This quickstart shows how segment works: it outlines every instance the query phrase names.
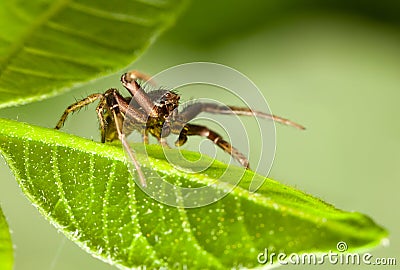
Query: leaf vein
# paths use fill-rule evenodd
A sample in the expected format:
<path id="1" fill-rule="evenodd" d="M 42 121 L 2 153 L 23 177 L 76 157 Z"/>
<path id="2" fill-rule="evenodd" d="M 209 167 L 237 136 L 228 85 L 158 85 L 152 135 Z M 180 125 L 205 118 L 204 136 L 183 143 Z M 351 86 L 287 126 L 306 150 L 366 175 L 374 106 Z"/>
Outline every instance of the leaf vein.
<path id="1" fill-rule="evenodd" d="M 8 69 L 11 71 L 22 74 L 27 75 L 29 75 L 37 77 L 45 78 L 53 80 L 73 80 L 77 78 L 75 77 L 61 76 L 54 74 L 46 72 L 41 71 L 37 71 L 30 69 L 13 66 L 8 66 Z"/>
<path id="2" fill-rule="evenodd" d="M 7 6 L 11 12 L 13 16 L 14 16 L 22 21 L 26 23 L 30 23 L 32 22 L 32 18 L 27 15 L 20 7 L 20 6 L 17 1 L 5 1 Z"/>
<path id="3" fill-rule="evenodd" d="M 0 92 L 2 93 L 15 94 L 15 91 L 10 89 L 0 88 Z"/>
<path id="4" fill-rule="evenodd" d="M 115 50 L 115 49 L 120 50 L 127 51 L 127 49 L 121 46 L 118 46 L 118 43 L 114 42 L 107 42 L 106 40 L 97 38 L 94 36 L 87 34 L 89 33 L 80 32 L 75 29 L 72 29 L 62 25 L 55 22 L 49 21 L 46 25 L 50 28 L 51 28 L 65 34 L 81 38 L 81 39 L 91 42 L 104 47 L 107 48 Z"/>
<path id="5" fill-rule="evenodd" d="M 29 157 L 29 140 L 24 140 L 23 143 L 23 150 L 24 164 L 23 168 L 25 169 L 25 173 L 27 180 L 30 180 L 31 178 L 29 171 L 30 164 Z"/>
<path id="6" fill-rule="evenodd" d="M 89 161 L 89 172 L 90 176 L 88 180 L 89 182 L 90 196 L 88 209 L 93 209 L 93 204 L 94 200 L 93 200 L 95 195 L 94 178 L 95 180 L 94 171 L 94 156 L 90 156 Z"/>
<path id="7" fill-rule="evenodd" d="M 135 201 L 135 197 L 136 198 L 134 190 L 135 188 L 135 183 L 134 183 L 132 178 L 129 178 L 128 181 L 128 187 L 129 193 L 128 197 L 129 201 L 128 207 L 130 211 L 131 215 L 131 219 L 132 221 L 137 219 L 138 216 L 137 211 L 134 207 L 136 199 Z M 129 248 L 128 261 L 132 261 L 133 251 L 134 253 L 134 247 L 133 249 L 136 239 L 139 237 L 144 237 L 144 236 L 141 229 L 140 231 L 140 235 L 134 235 L 134 237 L 133 237 Z M 140 224 L 138 222 L 137 226 L 140 228 Z"/>
<path id="8" fill-rule="evenodd" d="M 96 17 L 104 19 L 118 21 L 142 26 L 149 27 L 153 26 L 156 22 L 155 20 L 143 18 L 126 14 L 118 13 L 111 12 L 99 9 L 93 8 L 89 6 L 83 5 L 75 2 L 71 2 L 70 7 L 79 12 Z"/>
<path id="9" fill-rule="evenodd" d="M 139 3 L 147 4 L 147 5 L 158 8 L 165 8 L 166 4 L 166 1 L 160 0 L 133 0 Z"/>
<path id="10" fill-rule="evenodd" d="M 40 28 L 43 24 L 65 7 L 69 0 L 59 0 L 53 2 L 48 9 L 44 11 L 40 17 L 32 23 L 16 42 L 12 44 L 14 45 L 10 49 L 9 53 L 4 57 L 0 63 L 0 79 L 4 72 L 12 62 L 12 60 L 23 48 L 27 42 L 32 36 L 36 29 Z"/>
<path id="11" fill-rule="evenodd" d="M 52 169 L 54 176 L 55 183 L 58 191 L 59 200 L 62 201 L 65 207 L 65 211 L 66 213 L 69 217 L 70 223 L 76 228 L 74 229 L 79 231 L 79 227 L 77 223 L 75 221 L 75 217 L 72 208 L 69 203 L 65 196 L 65 192 L 61 178 L 59 165 L 58 162 L 57 146 L 53 146 L 52 149 L 51 153 L 52 153 L 50 162 L 52 166 Z M 77 235 L 75 236 L 79 238 L 79 234 L 75 234 Z"/>
<path id="12" fill-rule="evenodd" d="M 135 248 L 135 243 L 139 237 L 143 237 L 146 242 L 148 247 L 152 247 L 147 250 L 148 251 L 150 255 L 148 256 L 153 258 L 153 260 L 158 260 L 162 262 L 164 264 L 168 264 L 162 258 L 158 258 L 157 253 L 154 248 L 154 247 L 147 239 L 143 233 L 143 230 L 141 226 L 140 227 L 140 222 L 137 222 L 137 227 L 138 225 L 139 230 L 138 234 L 133 236 L 132 240 L 129 247 L 128 260 L 128 261 L 132 261 L 133 256 L 135 251 L 134 246 Z M 129 177 L 128 181 L 128 185 L 129 195 L 128 194 L 129 203 L 128 207 L 131 213 L 131 220 L 133 221 L 137 221 L 139 217 L 138 212 L 134 207 L 135 206 L 137 201 L 136 198 L 135 194 L 136 184 L 134 181 L 133 177 Z"/>
<path id="13" fill-rule="evenodd" d="M 110 170 L 108 181 L 105 181 L 106 185 L 106 190 L 105 188 L 104 195 L 102 209 L 102 214 L 103 230 L 104 240 L 106 245 L 105 246 L 110 248 L 111 247 L 108 232 L 108 222 L 107 213 L 111 190 L 113 182 L 115 178 L 116 164 L 112 162 Z"/>
<path id="14" fill-rule="evenodd" d="M 213 262 L 218 263 L 220 269 L 224 268 L 223 267 L 223 266 L 217 257 L 213 254 L 209 252 L 205 249 L 203 247 L 200 243 L 197 238 L 194 234 L 194 232 L 191 227 L 190 220 L 187 215 L 188 211 L 184 208 L 179 207 L 178 210 L 182 219 L 185 222 L 181 222 L 183 230 L 190 235 L 191 235 L 191 239 L 194 243 L 195 246 L 201 251 L 205 252 L 210 261 L 212 260 Z"/>
<path id="15" fill-rule="evenodd" d="M 57 60 L 61 60 L 75 64 L 80 64 L 78 65 L 89 67 L 94 69 L 99 70 L 98 66 L 91 63 L 85 62 L 67 55 L 62 55 L 58 53 L 54 53 L 32 47 L 25 47 L 24 50 L 30 54 L 39 56 L 44 57 L 51 59 Z"/>

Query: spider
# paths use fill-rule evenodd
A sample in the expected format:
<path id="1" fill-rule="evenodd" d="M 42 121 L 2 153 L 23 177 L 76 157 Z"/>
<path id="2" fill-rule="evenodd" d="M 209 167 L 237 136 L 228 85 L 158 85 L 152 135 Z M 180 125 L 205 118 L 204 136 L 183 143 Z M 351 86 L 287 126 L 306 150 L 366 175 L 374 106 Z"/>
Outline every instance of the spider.
<path id="1" fill-rule="evenodd" d="M 133 163 L 137 172 L 142 186 L 146 187 L 146 181 L 143 173 L 132 149 L 127 142 L 126 135 L 131 133 L 135 130 L 141 132 L 144 144 L 148 144 L 149 139 L 148 134 L 153 135 L 161 145 L 167 146 L 165 138 L 172 133 L 179 135 L 174 145 L 181 146 L 187 142 L 187 137 L 195 135 L 207 138 L 238 161 L 244 168 L 249 169 L 249 161 L 245 156 L 217 133 L 205 126 L 188 123 L 200 113 L 204 112 L 218 114 L 232 114 L 250 116 L 255 116 L 268 119 L 304 130 L 304 127 L 289 120 L 277 116 L 246 108 L 231 106 L 223 106 L 212 103 L 193 103 L 178 112 L 180 96 L 174 91 L 162 89 L 145 92 L 138 81 L 149 81 L 149 77 L 137 71 L 132 71 L 121 75 L 121 83 L 131 95 L 127 97 L 122 96 L 116 88 L 110 88 L 106 92 L 92 94 L 67 107 L 54 129 L 60 129 L 64 124 L 69 114 L 74 112 L 98 100 L 99 104 L 96 109 L 100 127 L 102 143 L 120 140 Z M 123 133 L 123 121 L 125 121 Z"/>

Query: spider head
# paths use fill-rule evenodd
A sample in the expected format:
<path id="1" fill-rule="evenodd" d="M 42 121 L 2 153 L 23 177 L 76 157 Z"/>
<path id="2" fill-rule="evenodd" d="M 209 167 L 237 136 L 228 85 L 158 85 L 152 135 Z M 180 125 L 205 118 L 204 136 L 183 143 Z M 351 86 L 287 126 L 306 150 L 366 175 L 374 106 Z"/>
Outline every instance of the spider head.
<path id="1" fill-rule="evenodd" d="M 159 101 L 160 104 L 165 106 L 171 111 L 178 107 L 179 103 L 180 97 L 179 95 L 172 91 L 166 91 L 161 97 Z"/>
<path id="2" fill-rule="evenodd" d="M 166 90 L 157 90 L 148 93 L 150 97 L 155 103 L 155 104 L 163 114 L 169 114 L 173 111 L 178 107 L 179 103 L 180 96 L 176 93 L 172 91 Z"/>

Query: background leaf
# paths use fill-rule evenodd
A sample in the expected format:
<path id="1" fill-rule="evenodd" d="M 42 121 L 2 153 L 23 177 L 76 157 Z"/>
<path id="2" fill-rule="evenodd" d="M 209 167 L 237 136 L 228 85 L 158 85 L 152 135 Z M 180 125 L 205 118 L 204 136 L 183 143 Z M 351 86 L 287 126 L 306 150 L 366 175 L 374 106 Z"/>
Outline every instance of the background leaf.
<path id="1" fill-rule="evenodd" d="M 4 215 L 1 208 L 0 209 L 0 269 L 5 270 L 9 270 L 13 269 L 13 250 L 11 238 L 9 228 Z"/>
<path id="2" fill-rule="evenodd" d="M 45 98 L 67 90 L 73 86 L 124 67 L 136 59 L 158 34 L 173 22 L 182 7 L 183 0 L 120 0 L 116 1 L 98 0 L 87 0 L 76 2 L 65 0 L 45 0 L 41 1 L 0 1 L 0 74 L 0 107 L 4 107 L 28 102 Z"/>
<path id="3" fill-rule="evenodd" d="M 250 6 L 247 1 L 233 0 L 221 0 L 219 1 L 207 0 L 202 1 L 193 1 L 190 9 L 184 13 L 179 21 L 185 21 L 177 27 L 172 34 L 178 38 L 184 36 L 186 41 L 203 48 L 208 45 L 214 45 L 217 43 L 225 42 L 227 38 L 241 37 L 249 33 L 266 27 L 271 29 L 276 28 L 276 23 L 281 20 L 288 21 L 303 13 L 324 13 L 328 12 L 351 15 L 356 17 L 378 21 L 382 24 L 400 26 L 400 18 L 398 14 L 400 10 L 400 2 L 389 0 L 374 1 L 376 0 L 353 1 L 343 0 L 299 0 L 295 1 L 287 0 L 252 0 Z M 204 20 L 204 14 L 207 14 L 207 20 Z M 196 34 L 192 34 L 194 29 L 196 29 Z M 221 14 L 225 15 L 221 21 Z M 228 4 L 231 8 L 227 8 Z"/>
<path id="4" fill-rule="evenodd" d="M 124 161 L 125 157 L 120 146 L 98 143 L 52 130 L 32 126 L 8 120 L 0 120 L 0 148 L 24 192 L 43 215 L 72 240 L 93 255 L 113 264 L 130 267 L 144 265 L 150 268 L 163 266 L 176 267 L 224 269 L 232 267 L 257 267 L 257 255 L 266 248 L 271 252 L 302 252 L 335 250 L 338 241 L 345 241 L 352 252 L 379 244 L 388 233 L 369 218 L 359 213 L 342 211 L 313 197 L 269 179 L 256 194 L 248 193 L 248 187 L 251 180 L 264 180 L 248 170 L 241 181 L 240 186 L 217 203 L 204 207 L 192 209 L 182 209 L 165 206 L 149 198 L 135 185 Z M 172 167 L 164 157 L 159 146 L 149 146 L 147 150 L 150 155 L 143 166 L 145 172 L 157 173 L 167 179 L 179 179 L 186 184 L 196 185 L 215 180 L 207 175 L 220 175 L 222 171 L 228 170 L 228 174 L 233 178 L 241 175 L 242 169 L 235 167 L 230 167 L 218 162 L 201 174 L 185 174 Z M 184 152 L 187 158 L 196 159 L 200 157 L 198 153 Z M 216 189 L 224 183 L 217 181 Z M 177 150 L 170 150 L 173 155 Z"/>

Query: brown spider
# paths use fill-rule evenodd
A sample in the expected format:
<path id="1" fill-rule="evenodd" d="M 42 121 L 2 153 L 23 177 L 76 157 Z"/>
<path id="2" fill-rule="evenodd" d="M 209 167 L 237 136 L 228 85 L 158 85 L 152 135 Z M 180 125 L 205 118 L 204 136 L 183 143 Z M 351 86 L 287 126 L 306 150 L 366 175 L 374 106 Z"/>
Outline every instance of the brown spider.
<path id="1" fill-rule="evenodd" d="M 142 185 L 146 186 L 145 178 L 138 162 L 132 149 L 127 142 L 125 134 L 130 134 L 135 130 L 139 131 L 142 135 L 144 143 L 148 144 L 148 132 L 158 140 L 161 145 L 167 145 L 165 139 L 170 133 L 180 135 L 174 145 L 181 146 L 187 141 L 187 136 L 197 135 L 207 138 L 238 161 L 245 168 L 249 169 L 249 163 L 247 158 L 217 133 L 204 126 L 187 123 L 200 113 L 205 112 L 219 114 L 233 114 L 259 117 L 273 120 L 284 124 L 293 126 L 300 129 L 304 129 L 304 127 L 289 120 L 276 116 L 245 108 L 230 106 L 223 106 L 212 103 L 194 103 L 185 108 L 180 112 L 177 110 L 179 103 L 180 96 L 173 91 L 163 89 L 151 91 L 146 93 L 137 81 L 148 81 L 149 77 L 137 71 L 132 71 L 122 75 L 121 80 L 122 84 L 129 92 L 131 96 L 123 97 L 116 88 L 109 89 L 104 93 L 95 93 L 67 107 L 54 129 L 60 129 L 64 124 L 68 115 L 93 102 L 99 100 L 96 110 L 100 125 L 101 137 L 101 143 L 110 142 L 114 140 L 119 139 L 127 152 L 135 167 Z M 125 123 L 125 128 L 123 133 L 123 121 L 129 121 Z"/>

